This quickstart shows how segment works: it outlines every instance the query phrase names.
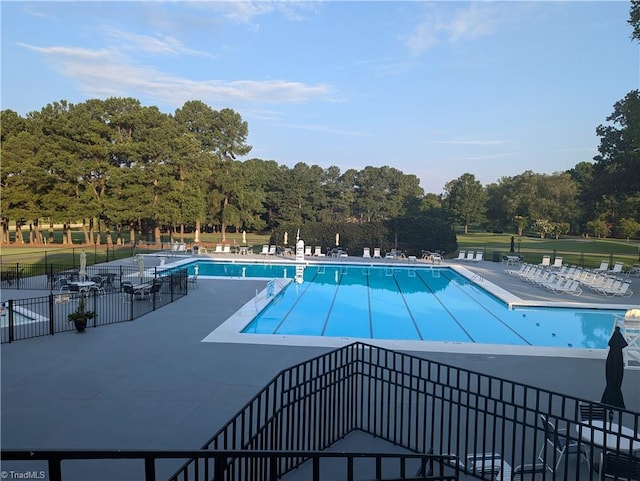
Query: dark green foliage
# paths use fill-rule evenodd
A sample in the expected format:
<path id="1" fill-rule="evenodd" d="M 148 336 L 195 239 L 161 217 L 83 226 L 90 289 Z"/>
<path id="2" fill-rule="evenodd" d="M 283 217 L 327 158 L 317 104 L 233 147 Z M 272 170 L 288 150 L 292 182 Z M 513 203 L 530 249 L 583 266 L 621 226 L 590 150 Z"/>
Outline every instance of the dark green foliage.
<path id="1" fill-rule="evenodd" d="M 373 248 L 380 247 L 383 252 L 396 248 L 408 255 L 420 256 L 423 250 L 450 252 L 457 250 L 457 243 L 455 234 L 448 223 L 444 220 L 436 216 L 422 217 L 400 217 L 386 221 L 365 223 L 360 224 L 344 222 L 312 223 L 300 225 L 300 237 L 307 245 L 321 247 L 323 252 L 335 246 L 336 234 L 339 234 L 340 247 L 347 250 L 350 256 L 361 256 L 365 247 Z M 278 227 L 271 233 L 270 244 L 282 245 L 285 231 L 288 233 L 288 246 L 295 246 L 296 235 L 298 227 L 290 224 Z"/>

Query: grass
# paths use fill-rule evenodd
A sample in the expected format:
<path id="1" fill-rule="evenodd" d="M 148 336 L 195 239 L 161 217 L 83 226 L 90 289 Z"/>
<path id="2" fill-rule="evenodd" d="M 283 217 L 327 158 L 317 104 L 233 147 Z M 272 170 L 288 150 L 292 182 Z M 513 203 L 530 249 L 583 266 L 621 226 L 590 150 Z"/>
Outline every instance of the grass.
<path id="1" fill-rule="evenodd" d="M 96 245 L 82 245 L 84 237 L 81 231 L 73 231 L 72 236 L 74 245 L 51 244 L 47 246 L 30 246 L 29 244 L 19 245 L 2 246 L 0 261 L 3 267 L 14 266 L 19 263 L 33 264 L 37 265 L 44 264 L 65 265 L 63 266 L 75 265 L 79 264 L 79 255 L 82 250 L 86 252 L 88 265 L 129 257 L 137 253 L 147 253 L 169 248 L 169 236 L 163 236 L 164 244 L 160 246 L 150 243 L 141 243 L 137 245 L 135 250 L 128 242 L 124 245 L 113 245 L 108 249 L 106 244 Z M 269 243 L 269 234 L 247 234 L 247 244 L 253 246 L 254 250 L 261 248 L 262 244 Z M 200 239 L 199 244 L 211 247 L 220 242 L 220 233 L 204 233 L 199 235 Z M 242 245 L 242 233 L 233 233 L 226 236 L 226 242 L 232 245 Z M 194 243 L 194 233 L 184 235 L 184 241 L 189 245 Z"/>
<path id="2" fill-rule="evenodd" d="M 557 256 L 562 256 L 564 263 L 592 268 L 599 266 L 602 261 L 608 261 L 611 267 L 615 262 L 623 262 L 627 269 L 639 262 L 639 244 L 638 240 L 584 238 L 580 237 L 563 237 L 559 239 L 541 238 L 532 236 L 515 237 L 515 252 L 521 254 L 526 262 L 540 263 L 543 255 L 550 255 L 553 259 Z M 70 247 L 59 244 L 47 246 L 12 245 L 3 247 L 0 259 L 3 265 L 14 265 L 18 263 L 71 265 L 78 262 L 79 253 L 82 249 L 86 250 L 88 265 L 133 256 L 132 245 L 112 246 L 107 255 L 107 247 L 104 243 L 98 246 L 82 246 L 84 236 L 80 230 L 74 230 L 73 235 L 74 244 Z M 483 232 L 471 232 L 467 234 L 457 233 L 458 245 L 459 250 L 483 250 L 485 260 L 492 260 L 494 251 L 503 254 L 509 253 L 511 234 L 502 234 Z M 261 245 L 269 242 L 269 234 L 247 233 L 247 244 L 259 250 Z M 210 248 L 221 242 L 221 233 L 201 233 L 200 243 Z M 227 233 L 225 242 L 235 245 L 242 245 L 242 233 Z M 142 243 L 136 248 L 136 252 L 152 252 L 159 249 L 157 245 Z M 184 234 L 184 242 L 191 245 L 194 240 L 194 233 Z M 163 234 L 164 249 L 168 248 L 169 236 Z"/>
<path id="3" fill-rule="evenodd" d="M 562 256 L 564 263 L 588 267 L 598 267 L 602 261 L 609 261 L 610 267 L 616 262 L 623 262 L 626 268 L 630 268 L 634 264 L 639 262 L 639 244 L 637 240 L 584 238 L 580 237 L 563 237 L 559 239 L 540 238 L 528 236 L 514 236 L 514 246 L 516 254 L 521 254 L 526 262 L 540 263 L 543 255 L 549 255 L 553 257 Z M 480 232 L 471 232 L 467 234 L 458 233 L 457 237 L 459 250 L 484 250 L 484 259 L 491 260 L 494 252 L 509 254 L 511 234 L 500 234 Z"/>

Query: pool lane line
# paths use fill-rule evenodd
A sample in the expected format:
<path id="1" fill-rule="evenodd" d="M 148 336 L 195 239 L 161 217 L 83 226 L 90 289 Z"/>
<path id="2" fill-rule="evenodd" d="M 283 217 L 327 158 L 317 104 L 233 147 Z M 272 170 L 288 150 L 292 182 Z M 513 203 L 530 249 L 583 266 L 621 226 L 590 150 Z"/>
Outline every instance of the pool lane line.
<path id="1" fill-rule="evenodd" d="M 272 335 L 277 334 L 282 325 L 294 309 L 296 307 L 297 303 L 301 301 L 304 296 L 305 292 L 312 286 L 313 282 L 319 273 L 317 268 L 316 272 L 312 279 L 308 283 L 302 292 L 295 301 L 290 308 L 282 318 L 274 330 L 273 329 Z M 284 290 L 281 290 L 279 295 L 283 294 Z M 294 283 L 289 283 L 287 287 L 289 287 Z"/>
<path id="2" fill-rule="evenodd" d="M 411 310 L 405 297 L 403 293 L 400 285 L 396 277 L 394 272 L 392 276 L 397 288 L 398 292 L 400 295 L 411 319 L 417 334 L 420 340 L 424 340 L 424 339 L 419 328 Z"/>
<path id="3" fill-rule="evenodd" d="M 513 328 L 506 323 L 496 315 L 492 312 L 485 306 L 472 297 L 467 293 L 458 286 L 460 285 L 453 283 L 458 287 L 459 291 L 479 306 L 486 312 L 504 326 L 518 337 L 523 340 L 526 344 L 531 346 L 534 345 Z M 480 289 L 485 292 L 479 285 L 473 282 L 469 279 L 465 279 L 470 283 L 469 284 L 473 287 Z M 444 277 L 450 281 L 454 280 L 445 273 Z M 464 279 L 464 276 L 459 276 Z M 458 276 L 460 274 L 455 274 Z"/>
<path id="4" fill-rule="evenodd" d="M 426 283 L 421 274 L 416 271 L 417 276 L 423 284 L 434 297 L 436 300 L 449 315 L 470 340 L 471 342 L 476 343 L 475 339 L 473 337 L 460 323 L 450 310 L 442 302 L 430 286 Z"/>
<path id="5" fill-rule="evenodd" d="M 330 317 L 336 300 L 343 276 L 345 275 L 346 271 L 342 269 L 340 269 L 337 281 L 335 292 L 332 300 L 321 331 L 321 336 L 325 335 L 327 325 Z"/>

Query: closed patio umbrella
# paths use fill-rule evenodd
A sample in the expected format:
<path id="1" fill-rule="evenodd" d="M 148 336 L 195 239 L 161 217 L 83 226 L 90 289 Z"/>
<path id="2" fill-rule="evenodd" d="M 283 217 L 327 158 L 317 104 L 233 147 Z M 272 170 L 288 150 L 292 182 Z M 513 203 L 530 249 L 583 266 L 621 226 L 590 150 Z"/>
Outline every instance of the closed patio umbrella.
<path id="1" fill-rule="evenodd" d="M 340 245 L 340 234 L 338 233 L 336 233 L 335 239 L 335 243 L 336 247 Z"/>
<path id="2" fill-rule="evenodd" d="M 247 231 L 243 230 L 242 235 L 242 244 L 245 245 L 247 244 L 246 232 Z"/>
<path id="3" fill-rule="evenodd" d="M 87 275 L 86 268 L 86 254 L 84 250 L 83 249 L 79 256 L 80 260 L 80 263 L 79 270 L 78 274 L 80 278 L 80 280 L 84 280 L 85 279 Z"/>
<path id="4" fill-rule="evenodd" d="M 288 243 L 288 232 L 285 232 L 284 235 L 284 245 L 286 246 Z"/>
<path id="5" fill-rule="evenodd" d="M 139 274 L 139 278 L 142 280 L 145 276 L 145 272 L 144 259 L 143 255 L 138 255 L 138 262 Z"/>
<path id="6" fill-rule="evenodd" d="M 624 367 L 623 350 L 628 344 L 620 331 L 620 327 L 616 326 L 612 335 L 608 343 L 609 347 L 609 351 L 606 360 L 606 386 L 602 396 L 601 403 L 617 408 L 625 408 L 623 394 L 621 390 L 624 372 Z M 609 418 L 611 422 L 614 412 L 610 412 Z"/>

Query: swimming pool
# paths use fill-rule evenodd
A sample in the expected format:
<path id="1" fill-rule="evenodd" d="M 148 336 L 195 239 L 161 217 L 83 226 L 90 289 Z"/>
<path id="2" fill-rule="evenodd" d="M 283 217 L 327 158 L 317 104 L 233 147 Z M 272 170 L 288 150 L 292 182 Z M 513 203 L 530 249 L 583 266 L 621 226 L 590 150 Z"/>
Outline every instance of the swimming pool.
<path id="1" fill-rule="evenodd" d="M 378 340 L 487 344 L 588 349 L 605 349 L 612 330 L 615 314 L 622 315 L 625 310 L 510 305 L 450 268 L 320 264 L 297 267 L 293 265 L 206 263 L 198 262 L 199 275 L 294 279 L 273 297 L 262 311 L 245 321 L 239 330 L 243 335 L 300 336 Z"/>

